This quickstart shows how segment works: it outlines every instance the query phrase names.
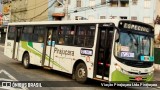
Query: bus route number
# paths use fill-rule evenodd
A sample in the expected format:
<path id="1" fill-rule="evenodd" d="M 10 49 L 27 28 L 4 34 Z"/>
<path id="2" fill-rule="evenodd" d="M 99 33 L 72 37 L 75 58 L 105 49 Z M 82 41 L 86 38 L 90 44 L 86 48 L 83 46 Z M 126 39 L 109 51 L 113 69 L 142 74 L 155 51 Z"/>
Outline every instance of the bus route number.
<path id="1" fill-rule="evenodd" d="M 121 57 L 134 57 L 134 53 L 128 52 L 121 52 Z"/>

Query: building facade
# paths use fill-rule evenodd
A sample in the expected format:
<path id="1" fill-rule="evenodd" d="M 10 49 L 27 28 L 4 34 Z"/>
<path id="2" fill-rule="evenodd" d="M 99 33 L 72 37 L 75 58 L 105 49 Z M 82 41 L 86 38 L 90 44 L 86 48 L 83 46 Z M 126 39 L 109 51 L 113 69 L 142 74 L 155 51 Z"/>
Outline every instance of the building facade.
<path id="1" fill-rule="evenodd" d="M 49 14 L 48 19 L 49 21 L 58 20 L 64 20 L 67 15 L 66 12 L 68 8 L 68 7 L 65 6 L 70 6 L 67 2 L 70 0 L 49 0 L 48 8 L 49 6 L 48 12 L 48 16 Z"/>
<path id="2" fill-rule="evenodd" d="M 19 22 L 34 21 L 42 21 L 46 20 L 44 21 L 48 20 L 48 1 L 46 0 L 47 1 L 41 0 L 12 0 L 11 5 L 11 11 L 10 22 Z"/>
<path id="3" fill-rule="evenodd" d="M 30 21 L 43 21 L 50 20 L 48 21 L 59 20 L 78 20 L 83 19 L 81 20 L 90 19 L 106 19 L 110 18 L 115 19 L 115 18 L 122 19 L 136 20 L 151 24 L 153 24 L 157 16 L 160 15 L 160 10 L 157 8 L 160 8 L 160 0 L 45 0 L 47 1 L 41 0 L 1 0 L 4 1 L 9 1 L 10 7 L 10 22 Z M 7 7 L 5 6 L 9 4 L 3 4 L 3 7 Z"/>
<path id="4" fill-rule="evenodd" d="M 56 17 L 61 17 L 60 21 L 61 20 L 66 19 L 73 19 L 77 20 L 78 19 L 105 19 L 109 18 L 116 19 L 114 18 L 123 19 L 136 20 L 151 24 L 153 24 L 156 17 L 160 14 L 160 10 L 157 9 L 160 7 L 159 3 L 160 1 L 160 0 L 56 0 L 61 2 L 60 6 L 53 6 L 53 7 L 49 9 L 49 16 L 53 16 L 52 17 L 52 18 L 50 17 L 49 20 L 55 20 Z M 59 14 L 59 16 L 55 14 L 55 13 Z M 67 2 L 69 3 L 66 3 Z"/>
<path id="5" fill-rule="evenodd" d="M 9 23 L 10 17 L 10 10 L 11 0 L 1 0 L 2 10 L 1 15 L 1 19 L 0 32 L 0 43 L 4 43 L 5 41 L 6 32 L 8 23 Z"/>

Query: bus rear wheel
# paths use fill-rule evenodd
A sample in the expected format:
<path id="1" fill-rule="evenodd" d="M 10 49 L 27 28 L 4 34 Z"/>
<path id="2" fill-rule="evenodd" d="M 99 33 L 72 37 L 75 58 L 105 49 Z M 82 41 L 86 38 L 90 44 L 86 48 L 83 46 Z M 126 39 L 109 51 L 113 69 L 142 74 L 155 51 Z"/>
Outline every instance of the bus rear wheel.
<path id="1" fill-rule="evenodd" d="M 30 69 L 30 63 L 29 65 L 30 61 L 30 58 L 28 53 L 25 53 L 23 57 L 23 64 L 24 68 L 28 69 L 29 67 Z"/>
<path id="2" fill-rule="evenodd" d="M 87 80 L 87 68 L 85 64 L 83 63 L 79 63 L 76 68 L 75 73 L 75 78 L 77 82 L 81 83 L 85 83 Z"/>

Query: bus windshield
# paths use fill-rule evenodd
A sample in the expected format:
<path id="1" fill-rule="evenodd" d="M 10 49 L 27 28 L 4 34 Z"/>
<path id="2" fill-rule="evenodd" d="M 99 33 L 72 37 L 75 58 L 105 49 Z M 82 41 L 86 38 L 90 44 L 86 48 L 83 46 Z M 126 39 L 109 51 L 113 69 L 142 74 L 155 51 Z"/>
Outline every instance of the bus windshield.
<path id="1" fill-rule="evenodd" d="M 138 34 L 129 32 L 120 32 L 120 36 L 118 44 L 117 55 L 116 53 L 117 57 L 128 60 L 144 61 L 153 61 L 153 59 L 151 53 L 151 38 L 150 36 Z"/>

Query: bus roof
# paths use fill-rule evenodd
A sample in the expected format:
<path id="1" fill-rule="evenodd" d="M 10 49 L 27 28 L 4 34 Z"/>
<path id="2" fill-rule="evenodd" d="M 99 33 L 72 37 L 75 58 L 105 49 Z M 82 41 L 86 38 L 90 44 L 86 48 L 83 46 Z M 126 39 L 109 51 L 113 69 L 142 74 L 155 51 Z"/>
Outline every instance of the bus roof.
<path id="1" fill-rule="evenodd" d="M 15 22 L 7 24 L 9 25 L 50 25 L 54 24 L 52 25 L 63 24 L 85 24 L 89 23 L 87 24 L 92 23 L 114 23 L 117 27 L 120 20 L 118 19 L 98 19 L 100 20 L 96 19 L 98 20 L 70 20 L 56 21 L 43 21 L 29 22 Z"/>

